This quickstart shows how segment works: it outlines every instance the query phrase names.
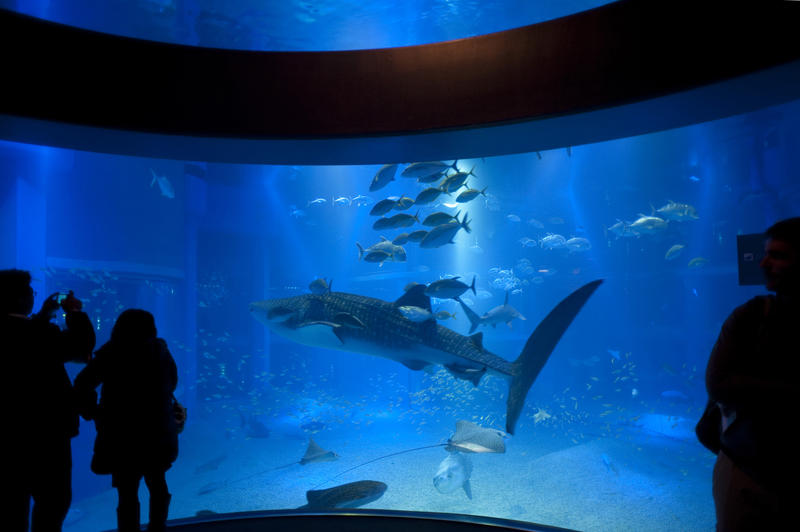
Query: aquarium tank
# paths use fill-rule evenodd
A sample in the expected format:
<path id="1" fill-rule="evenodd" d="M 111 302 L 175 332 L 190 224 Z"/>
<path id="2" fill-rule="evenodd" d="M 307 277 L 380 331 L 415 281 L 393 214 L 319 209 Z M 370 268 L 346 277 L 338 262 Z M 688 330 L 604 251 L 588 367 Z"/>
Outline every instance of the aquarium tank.
<path id="1" fill-rule="evenodd" d="M 715 524 L 710 478 L 715 456 L 698 443 L 693 429 L 706 404 L 704 368 L 723 321 L 734 307 L 765 290 L 762 285 L 738 283 L 737 237 L 760 233 L 777 220 L 800 214 L 800 104 L 797 100 L 711 121 L 604 141 L 521 153 L 368 164 L 254 164 L 144 157 L 0 140 L 0 268 L 25 268 L 33 274 L 37 310 L 48 293 L 74 291 L 93 323 L 100 347 L 123 309 L 140 308 L 150 311 L 179 368 L 177 399 L 189 409 L 178 458 L 167 474 L 173 519 L 314 507 L 314 493 L 358 482 L 361 492 L 330 495 L 339 507 L 493 517 L 581 530 L 712 530 Z M 213 2 L 138 1 L 139 22 L 157 20 L 143 36 L 111 19 L 108 30 L 140 37 L 202 45 L 201 28 L 222 40 L 226 23 L 257 27 L 258 9 L 225 14 Z M 90 473 L 95 426 L 83 419 L 73 447 L 73 498 L 64 531 L 113 530 L 117 497 L 108 477 Z M 424 13 L 415 44 L 478 34 L 473 25 L 453 35 L 452 12 L 483 10 L 477 2 L 426 1 L 405 13 L 381 1 L 362 14 L 392 27 L 397 18 Z M 248 33 L 247 49 L 323 49 L 330 38 L 309 31 L 300 45 L 275 31 L 275 35 Z M 348 2 L 294 2 L 290 15 L 311 28 L 328 8 L 342 22 Z M 57 2 L 3 3 L 3 7 L 78 25 Z M 344 43 L 352 48 L 406 45 L 399 34 L 376 31 L 377 40 Z M 491 31 L 540 20 L 511 21 L 504 10 Z M 146 522 L 147 490 L 141 486 L 142 520 Z M 570 2 L 576 10 L 592 8 L 600 2 Z M 103 29 L 97 13 L 84 27 Z M 72 379 L 83 366 L 67 363 Z M 197 10 L 190 26 L 186 6 Z"/>

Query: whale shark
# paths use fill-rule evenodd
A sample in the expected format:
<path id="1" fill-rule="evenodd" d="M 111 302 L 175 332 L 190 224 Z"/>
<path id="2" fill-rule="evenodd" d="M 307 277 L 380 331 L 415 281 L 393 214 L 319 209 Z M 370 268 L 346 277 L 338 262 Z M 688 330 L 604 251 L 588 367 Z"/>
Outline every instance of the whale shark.
<path id="1" fill-rule="evenodd" d="M 530 388 L 564 333 L 602 280 L 595 280 L 579 288 L 562 300 L 539 324 L 530 336 L 517 359 L 509 361 L 485 349 L 481 332 L 468 336 L 460 334 L 432 320 L 417 323 L 406 318 L 398 309 L 403 306 L 416 306 L 431 311 L 430 298 L 424 294 L 427 285 L 420 284 L 413 286 L 394 302 L 343 292 L 331 292 L 257 301 L 249 305 L 250 314 L 274 333 L 304 345 L 379 356 L 399 362 L 412 370 L 422 370 L 437 365 L 443 366 L 456 378 L 467 380 L 477 386 L 484 374 L 490 373 L 510 380 L 506 412 L 506 432 L 512 435 Z"/>

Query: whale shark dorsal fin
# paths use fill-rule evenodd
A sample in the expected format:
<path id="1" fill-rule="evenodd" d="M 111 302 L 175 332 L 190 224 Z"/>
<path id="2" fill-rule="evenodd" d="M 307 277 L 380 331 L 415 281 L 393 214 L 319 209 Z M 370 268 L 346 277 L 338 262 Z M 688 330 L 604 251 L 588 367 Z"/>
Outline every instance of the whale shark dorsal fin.
<path id="1" fill-rule="evenodd" d="M 419 284 L 410 288 L 400 297 L 394 302 L 394 307 L 407 306 L 416 306 L 431 311 L 430 298 L 424 294 L 424 292 L 427 286 L 423 284 Z"/>
<path id="2" fill-rule="evenodd" d="M 465 480 L 465 481 L 462 486 L 467 496 L 471 501 L 472 497 L 472 493 L 470 481 L 469 479 Z"/>
<path id="3" fill-rule="evenodd" d="M 479 332 L 474 334 L 469 337 L 473 344 L 482 350 L 483 348 L 482 341 L 483 337 L 483 333 Z"/>
<path id="4" fill-rule="evenodd" d="M 509 293 L 507 290 L 505 294 L 504 306 L 507 305 L 508 305 Z"/>

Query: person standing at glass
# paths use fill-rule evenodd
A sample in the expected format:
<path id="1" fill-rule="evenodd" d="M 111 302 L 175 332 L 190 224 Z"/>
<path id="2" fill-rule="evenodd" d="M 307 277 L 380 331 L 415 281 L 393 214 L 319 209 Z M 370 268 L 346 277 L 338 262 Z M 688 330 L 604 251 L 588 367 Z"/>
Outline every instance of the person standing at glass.
<path id="1" fill-rule="evenodd" d="M 68 295 L 51 294 L 43 303 L 39 312 L 31 316 L 35 293 L 31 286 L 31 276 L 28 271 L 13 269 L 0 270 L 0 336 L 4 375 L 1 400 L 6 412 L 4 438 L 4 451 L 7 457 L 3 482 L 7 491 L 2 499 L 3 529 L 15 532 L 34 531 L 60 531 L 72 500 L 72 468 L 71 439 L 78 434 L 79 422 L 72 384 L 64 366 L 67 361 L 87 363 L 95 344 L 95 333 L 88 316 L 81 311 L 82 303 L 70 291 Z M 50 322 L 59 307 L 65 312 L 66 330 Z"/>
<path id="2" fill-rule="evenodd" d="M 771 530 L 787 530 L 796 528 L 795 507 L 798 493 L 797 443 L 794 435 L 800 372 L 800 217 L 777 222 L 766 231 L 765 255 L 760 264 L 765 276 L 767 290 L 776 295 L 757 296 L 735 309 L 724 323 L 709 360 L 706 373 L 706 385 L 711 404 L 716 403 L 721 412 L 719 451 L 713 474 L 713 492 L 718 531 Z"/>
<path id="3" fill-rule="evenodd" d="M 139 483 L 143 477 L 150 493 L 148 531 L 164 531 L 171 497 L 168 491 L 165 474 L 178 455 L 178 432 L 172 400 L 177 383 L 177 368 L 164 340 L 158 337 L 153 315 L 145 310 L 128 309 L 119 316 L 112 330 L 110 340 L 97 351 L 94 357 L 75 379 L 75 389 L 82 417 L 95 420 L 97 433 L 91 467 L 96 474 L 111 474 L 112 484 L 118 491 L 117 521 L 119 531 L 138 531 L 140 526 Z M 98 404 L 96 388 L 102 385 Z"/>

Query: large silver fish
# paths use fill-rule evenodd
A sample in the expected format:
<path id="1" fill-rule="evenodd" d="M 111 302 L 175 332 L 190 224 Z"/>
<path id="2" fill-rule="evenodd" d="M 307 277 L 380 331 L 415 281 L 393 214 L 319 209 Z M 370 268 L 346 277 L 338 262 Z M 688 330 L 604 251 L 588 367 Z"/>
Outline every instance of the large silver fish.
<path id="1" fill-rule="evenodd" d="M 431 311 L 430 299 L 424 295 L 426 284 L 415 285 L 394 302 L 341 292 L 302 295 L 293 297 L 260 301 L 249 304 L 251 314 L 273 332 L 304 345 L 379 356 L 400 362 L 410 369 L 419 370 L 435 365 L 442 365 L 455 377 L 467 380 L 477 386 L 482 376 L 488 372 L 510 380 L 506 418 L 506 432 L 512 434 L 524 404 L 527 393 L 561 337 L 587 300 L 603 280 L 596 280 L 581 287 L 561 301 L 531 334 L 518 358 L 513 363 L 483 349 L 481 332 L 468 337 L 432 321 L 416 323 L 404 317 L 398 308 L 402 306 L 417 306 Z M 364 327 L 349 327 L 346 322 L 356 320 Z"/>

